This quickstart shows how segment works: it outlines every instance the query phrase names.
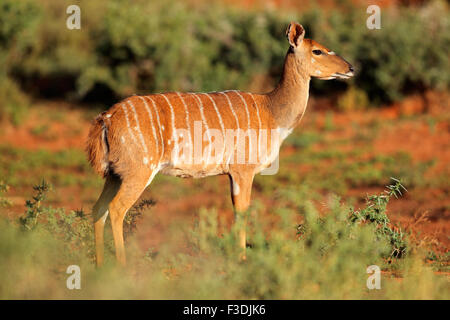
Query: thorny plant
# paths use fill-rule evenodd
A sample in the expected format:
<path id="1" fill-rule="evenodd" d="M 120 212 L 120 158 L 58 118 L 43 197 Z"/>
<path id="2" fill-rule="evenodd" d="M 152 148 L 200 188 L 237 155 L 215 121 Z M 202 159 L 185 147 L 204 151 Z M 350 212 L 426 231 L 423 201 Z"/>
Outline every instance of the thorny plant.
<path id="1" fill-rule="evenodd" d="M 46 199 L 46 195 L 51 189 L 51 185 L 44 181 L 32 188 L 37 192 L 31 199 L 26 201 L 26 211 L 23 217 L 19 218 L 21 226 L 26 230 L 33 230 L 41 221 L 45 229 L 63 239 L 70 249 L 84 249 L 88 256 L 92 258 L 94 253 L 92 240 L 93 236 L 92 223 L 82 210 L 77 210 L 66 213 L 61 209 L 54 209 L 41 206 L 43 201 Z M 375 233 L 379 239 L 383 238 L 390 243 L 391 248 L 387 258 L 403 258 L 407 252 L 407 246 L 404 232 L 400 228 L 393 226 L 386 214 L 387 205 L 392 197 L 398 198 L 406 189 L 399 180 L 392 178 L 394 183 L 387 186 L 385 191 L 378 195 L 369 195 L 366 199 L 366 205 L 364 208 L 357 210 L 350 208 L 350 214 L 347 218 L 347 222 L 348 226 L 359 224 L 371 224 L 375 226 Z M 136 230 L 137 223 L 142 217 L 144 211 L 149 208 L 155 205 L 155 201 L 148 199 L 144 199 L 131 209 L 124 221 L 124 229 L 126 238 L 129 238 Z M 300 237 L 305 234 L 308 230 L 307 224 L 302 224 L 297 227 L 297 233 Z M 323 224 L 322 218 L 317 218 L 318 225 Z"/>
<path id="2" fill-rule="evenodd" d="M 366 205 L 363 209 L 356 210 L 352 207 L 349 208 L 350 212 L 346 219 L 345 223 L 350 227 L 353 225 L 362 224 L 370 224 L 375 226 L 375 233 L 378 239 L 385 239 L 390 245 L 390 250 L 386 257 L 389 260 L 393 258 L 401 258 L 405 256 L 407 252 L 407 244 L 404 232 L 398 227 L 392 225 L 386 213 L 387 205 L 392 197 L 398 198 L 398 197 L 402 196 L 402 190 L 407 191 L 398 179 L 390 178 L 395 182 L 387 186 L 383 193 L 376 195 L 368 195 L 366 198 Z M 308 231 L 308 223 L 297 225 L 297 236 L 304 237 Z M 323 219 L 317 218 L 317 225 L 324 227 L 323 224 L 325 223 Z"/>
<path id="3" fill-rule="evenodd" d="M 40 184 L 34 186 L 33 189 L 37 192 L 32 198 L 32 200 L 26 200 L 26 211 L 24 216 L 19 218 L 19 221 L 23 228 L 27 230 L 31 230 L 35 228 L 37 224 L 38 219 L 44 210 L 41 206 L 42 201 L 46 199 L 47 192 L 51 190 L 51 185 L 44 180 L 42 180 Z"/>
<path id="4" fill-rule="evenodd" d="M 388 258 L 401 258 L 407 253 L 407 246 L 404 233 L 401 228 L 392 225 L 386 213 L 387 205 L 392 197 L 398 198 L 402 196 L 402 191 L 408 192 L 407 190 L 402 184 L 400 180 L 391 177 L 394 183 L 387 186 L 383 193 L 376 195 L 368 195 L 366 198 L 366 207 L 359 210 L 350 209 L 349 221 L 352 223 L 371 223 L 376 225 L 376 233 L 378 237 L 383 237 L 388 239 L 392 247 L 392 250 Z"/>
<path id="5" fill-rule="evenodd" d="M 64 245 L 70 250 L 75 250 L 79 252 L 84 252 L 93 262 L 95 253 L 93 240 L 94 238 L 92 222 L 89 216 L 81 209 L 68 212 L 61 208 L 55 208 L 41 205 L 47 198 L 47 194 L 52 190 L 52 186 L 43 179 L 41 183 L 33 187 L 35 194 L 32 199 L 26 201 L 26 210 L 23 216 L 19 217 L 19 222 L 24 230 L 30 231 L 41 227 L 56 237 L 63 240 Z M 138 220 L 142 218 L 143 212 L 148 208 L 152 207 L 155 203 L 152 199 L 144 199 L 131 209 L 127 214 L 124 220 L 124 230 L 126 239 L 135 233 Z M 113 253 L 112 244 L 111 243 L 107 249 Z M 2 189 L 6 190 L 6 186 Z"/>
<path id="6" fill-rule="evenodd" d="M 157 203 L 151 199 L 144 199 L 141 201 L 130 210 L 127 213 L 124 219 L 124 238 L 125 240 L 129 238 L 135 232 L 137 228 L 137 224 L 142 218 L 144 211 L 154 206 Z"/>

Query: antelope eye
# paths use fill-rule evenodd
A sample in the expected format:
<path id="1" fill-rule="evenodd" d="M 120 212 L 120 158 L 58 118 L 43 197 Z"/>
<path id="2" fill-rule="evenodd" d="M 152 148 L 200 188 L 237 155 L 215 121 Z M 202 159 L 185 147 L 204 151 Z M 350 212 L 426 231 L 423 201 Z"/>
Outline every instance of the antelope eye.
<path id="1" fill-rule="evenodd" d="M 312 50 L 313 54 L 317 55 L 321 55 L 323 52 L 320 50 L 316 50 L 318 49 L 314 50 L 313 51 Z"/>

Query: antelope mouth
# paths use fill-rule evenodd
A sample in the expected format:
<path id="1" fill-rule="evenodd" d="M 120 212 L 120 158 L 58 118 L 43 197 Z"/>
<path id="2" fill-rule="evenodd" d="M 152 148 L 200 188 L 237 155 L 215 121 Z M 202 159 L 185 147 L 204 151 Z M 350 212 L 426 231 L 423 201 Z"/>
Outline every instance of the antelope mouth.
<path id="1" fill-rule="evenodd" d="M 354 76 L 354 72 L 352 71 L 345 73 L 336 73 L 332 74 L 332 77 L 340 79 L 348 79 Z"/>

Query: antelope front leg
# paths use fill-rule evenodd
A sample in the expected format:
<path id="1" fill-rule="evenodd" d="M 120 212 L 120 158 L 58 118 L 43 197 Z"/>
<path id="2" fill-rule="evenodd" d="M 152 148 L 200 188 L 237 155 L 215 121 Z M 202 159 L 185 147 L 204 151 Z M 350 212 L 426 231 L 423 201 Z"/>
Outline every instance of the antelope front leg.
<path id="1" fill-rule="evenodd" d="M 250 204 L 251 192 L 252 185 L 254 176 L 252 172 L 246 172 L 242 170 L 236 172 L 232 172 L 230 175 L 231 188 L 232 200 L 233 204 L 235 213 L 235 223 L 237 223 L 239 228 L 238 233 L 239 245 L 241 249 L 241 253 L 240 258 L 245 261 L 246 257 L 246 229 L 248 209 Z"/>

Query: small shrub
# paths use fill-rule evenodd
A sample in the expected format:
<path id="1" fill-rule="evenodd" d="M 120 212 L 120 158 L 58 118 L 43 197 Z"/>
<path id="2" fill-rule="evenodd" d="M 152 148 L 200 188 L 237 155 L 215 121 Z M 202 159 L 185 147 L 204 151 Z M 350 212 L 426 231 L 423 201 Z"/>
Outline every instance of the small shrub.
<path id="1" fill-rule="evenodd" d="M 28 230 L 32 230 L 37 226 L 38 220 L 41 216 L 44 211 L 41 205 L 42 201 L 44 201 L 46 197 L 47 192 L 51 190 L 51 186 L 43 180 L 40 184 L 34 186 L 33 188 L 36 192 L 36 195 L 32 197 L 32 200 L 26 200 L 26 210 L 25 215 L 19 218 L 20 223 L 24 229 Z"/>
<path id="2" fill-rule="evenodd" d="M 5 193 L 8 191 L 9 187 L 7 184 L 0 180 L 0 207 L 6 207 L 11 205 L 11 203 L 8 199 L 4 198 L 3 197 L 3 193 Z"/>
<path id="3" fill-rule="evenodd" d="M 394 181 L 394 184 L 388 185 L 383 194 L 377 195 L 371 195 L 366 198 L 366 207 L 360 210 L 356 210 L 351 209 L 350 221 L 354 223 L 370 223 L 376 225 L 376 232 L 377 236 L 387 238 L 392 247 L 391 251 L 388 257 L 391 258 L 402 258 L 407 252 L 407 245 L 404 234 L 400 228 L 392 226 L 389 219 L 386 214 L 386 209 L 390 199 L 393 197 L 397 198 L 402 195 L 402 191 L 407 191 L 400 181 L 394 178 L 390 178 Z"/>
<path id="4" fill-rule="evenodd" d="M 314 209 L 309 204 L 309 209 L 306 210 L 305 223 L 301 224 L 297 226 L 297 234 L 302 241 L 306 241 L 307 245 L 311 246 L 315 240 L 310 237 L 315 235 L 321 239 L 317 245 L 320 252 L 324 253 L 333 248 L 337 241 L 346 235 L 352 239 L 355 233 L 354 225 L 367 225 L 372 229 L 376 237 L 374 241 L 389 244 L 390 250 L 382 249 L 383 245 L 380 246 L 379 255 L 388 259 L 404 257 L 407 251 L 407 245 L 405 236 L 401 229 L 391 226 L 390 221 L 386 214 L 386 206 L 392 196 L 398 197 L 401 193 L 401 189 L 405 189 L 398 180 L 394 179 L 395 183 L 391 185 L 387 186 L 387 190 L 381 195 L 372 195 L 367 197 L 366 207 L 356 211 L 350 206 L 350 215 L 347 214 L 335 204 L 332 208 L 331 218 L 328 215 L 324 218 L 318 218 Z M 338 203 L 338 199 L 334 199 L 334 203 Z M 328 220 L 332 218 L 332 223 Z M 330 222 L 333 227 L 329 227 Z"/>
<path id="5" fill-rule="evenodd" d="M 348 88 L 346 92 L 339 97 L 337 104 L 339 110 L 344 111 L 351 111 L 362 110 L 366 109 L 369 105 L 369 100 L 365 91 L 359 89 L 352 86 Z"/>
<path id="6" fill-rule="evenodd" d="M 66 213 L 64 209 L 59 208 L 55 209 L 41 204 L 45 201 L 48 193 L 52 190 L 52 186 L 43 180 L 41 183 L 33 187 L 35 194 L 32 199 L 26 201 L 26 212 L 19 218 L 19 222 L 23 230 L 30 232 L 36 230 L 49 234 L 59 240 L 62 240 L 61 243 L 66 249 L 62 254 L 69 255 L 76 251 L 80 256 L 88 257 L 93 261 L 95 252 L 93 241 L 94 237 L 92 221 L 88 219 L 82 210 L 77 210 Z"/>
<path id="7" fill-rule="evenodd" d="M 0 74 L 0 100 L 4 102 L 0 106 L 0 121 L 10 122 L 17 126 L 23 121 L 25 117 L 29 107 L 29 100 L 28 96 L 23 93 L 14 81 Z"/>
<path id="8" fill-rule="evenodd" d="M 26 211 L 23 216 L 19 217 L 19 222 L 23 230 L 30 231 L 37 229 L 45 232 L 62 241 L 62 243 L 67 249 L 68 254 L 74 250 L 81 255 L 93 261 L 95 260 L 94 239 L 94 233 L 92 219 L 85 214 L 83 210 L 75 210 L 68 213 L 62 208 L 54 208 L 41 205 L 46 200 L 47 194 L 52 190 L 52 186 L 43 180 L 41 183 L 33 187 L 35 194 L 32 199 L 26 201 Z M 140 202 L 128 211 L 124 219 L 124 235 L 125 241 L 136 232 L 137 223 L 142 217 L 144 210 L 151 207 L 156 203 L 152 200 L 146 199 Z M 104 241 L 108 252 L 113 253 L 114 251 L 112 241 Z"/>
<path id="9" fill-rule="evenodd" d="M 157 203 L 151 199 L 143 199 L 129 210 L 125 216 L 124 221 L 124 239 L 125 241 L 136 232 L 138 222 L 142 220 L 142 217 L 145 210 L 152 207 Z"/>

